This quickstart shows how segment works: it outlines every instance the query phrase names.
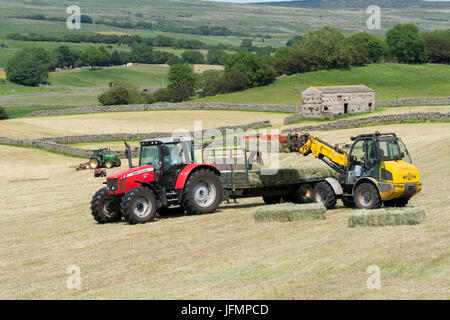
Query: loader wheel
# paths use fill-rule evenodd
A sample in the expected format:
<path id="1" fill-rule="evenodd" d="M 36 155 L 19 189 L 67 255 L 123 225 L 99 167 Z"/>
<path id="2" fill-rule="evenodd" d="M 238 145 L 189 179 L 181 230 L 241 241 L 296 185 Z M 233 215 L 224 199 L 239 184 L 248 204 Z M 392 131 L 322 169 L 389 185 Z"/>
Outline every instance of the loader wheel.
<path id="1" fill-rule="evenodd" d="M 223 188 L 218 176 L 210 170 L 204 169 L 200 169 L 194 172 L 188 179 L 185 185 L 183 193 L 183 198 L 182 202 L 187 214 L 201 214 L 212 213 L 216 211 L 222 200 L 223 194 Z"/>
<path id="2" fill-rule="evenodd" d="M 386 201 L 384 202 L 384 206 L 387 207 L 404 207 L 408 204 L 409 200 L 410 199 L 405 199 L 401 198 L 403 199 L 397 199 Z"/>
<path id="3" fill-rule="evenodd" d="M 376 209 L 381 207 L 382 202 L 377 188 L 373 184 L 365 182 L 359 185 L 356 189 L 354 195 L 354 201 L 357 208 L 362 209 Z"/>
<path id="4" fill-rule="evenodd" d="M 315 203 L 322 203 L 328 210 L 333 209 L 336 205 L 337 200 L 336 195 L 332 187 L 326 182 L 321 182 L 315 185 L 313 197 Z"/>
<path id="5" fill-rule="evenodd" d="M 96 192 L 92 199 L 91 204 L 91 213 L 95 220 L 100 224 L 113 222 L 120 221 L 122 217 L 122 214 L 120 208 L 120 202 L 116 200 L 117 201 L 110 201 L 106 200 L 107 194 L 107 188 L 102 188 Z"/>
<path id="6" fill-rule="evenodd" d="M 121 210 L 123 215 L 125 219 L 129 224 L 144 223 L 151 222 L 155 217 L 157 208 L 156 197 L 152 190 L 148 188 L 140 186 L 132 189 L 126 193 L 121 203 Z"/>
<path id="7" fill-rule="evenodd" d="M 105 167 L 108 169 L 110 169 L 114 167 L 113 162 L 111 160 L 107 160 L 105 163 Z"/>
<path id="8" fill-rule="evenodd" d="M 93 158 L 91 160 L 90 158 L 89 165 L 91 169 L 97 169 L 99 166 L 99 161 L 97 159 Z"/>
<path id="9" fill-rule="evenodd" d="M 351 197 L 346 197 L 342 198 L 343 205 L 347 208 L 354 208 L 355 206 L 354 199 Z"/>
<path id="10" fill-rule="evenodd" d="M 312 203 L 313 201 L 313 197 L 314 191 L 313 187 L 309 184 L 301 184 L 295 188 L 293 195 L 293 201 L 296 203 L 301 203 L 299 204 L 308 203 Z"/>
<path id="11" fill-rule="evenodd" d="M 267 205 L 271 205 L 280 203 L 282 198 L 281 196 L 262 196 L 263 200 Z"/>

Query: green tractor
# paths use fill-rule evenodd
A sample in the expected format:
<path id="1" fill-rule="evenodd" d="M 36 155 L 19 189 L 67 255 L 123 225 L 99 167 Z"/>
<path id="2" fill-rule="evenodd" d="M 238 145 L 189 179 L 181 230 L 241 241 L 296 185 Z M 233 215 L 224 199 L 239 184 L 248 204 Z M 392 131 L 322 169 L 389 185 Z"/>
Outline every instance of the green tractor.
<path id="1" fill-rule="evenodd" d="M 121 161 L 118 156 L 110 154 L 110 149 L 106 148 L 100 148 L 102 149 L 97 149 L 93 150 L 93 154 L 90 159 L 89 161 L 89 165 L 91 169 L 104 168 L 110 169 L 116 167 L 120 167 L 121 165 Z"/>

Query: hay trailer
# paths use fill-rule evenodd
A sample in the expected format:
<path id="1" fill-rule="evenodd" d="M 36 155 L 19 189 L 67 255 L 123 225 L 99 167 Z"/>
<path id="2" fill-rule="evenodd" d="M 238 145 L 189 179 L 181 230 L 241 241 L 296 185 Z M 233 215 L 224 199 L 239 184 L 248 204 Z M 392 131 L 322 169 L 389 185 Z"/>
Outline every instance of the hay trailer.
<path id="1" fill-rule="evenodd" d="M 312 203 L 314 189 L 317 184 L 326 182 L 336 176 L 335 172 L 328 168 L 322 166 L 291 168 L 280 168 L 276 170 L 266 169 L 263 168 L 264 164 L 263 153 L 258 151 L 250 151 L 246 144 L 243 146 L 228 146 L 216 149 L 210 149 L 206 148 L 202 150 L 202 163 L 212 163 L 222 173 L 219 177 L 224 191 L 224 200 L 235 200 L 241 198 L 249 198 L 262 197 L 266 204 L 277 204 L 282 201 L 302 204 L 303 203 Z"/>

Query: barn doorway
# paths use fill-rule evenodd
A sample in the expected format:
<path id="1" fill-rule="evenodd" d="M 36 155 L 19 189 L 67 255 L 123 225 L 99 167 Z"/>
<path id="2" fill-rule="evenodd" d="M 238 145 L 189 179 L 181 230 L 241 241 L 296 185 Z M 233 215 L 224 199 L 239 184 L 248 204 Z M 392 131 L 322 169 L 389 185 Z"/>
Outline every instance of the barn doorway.
<path id="1" fill-rule="evenodd" d="M 344 114 L 347 114 L 348 112 L 348 105 L 349 107 L 348 103 L 345 103 L 344 106 Z"/>

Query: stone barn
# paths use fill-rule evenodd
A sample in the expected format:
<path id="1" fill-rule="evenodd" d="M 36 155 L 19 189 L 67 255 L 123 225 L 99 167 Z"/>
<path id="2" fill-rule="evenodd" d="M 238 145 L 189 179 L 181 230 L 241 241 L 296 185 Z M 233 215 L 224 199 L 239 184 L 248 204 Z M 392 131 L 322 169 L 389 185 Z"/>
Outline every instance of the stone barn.
<path id="1" fill-rule="evenodd" d="M 361 112 L 370 111 L 375 109 L 375 91 L 364 85 L 356 85 L 352 86 L 339 86 L 317 87 L 310 87 L 302 93 L 302 100 L 301 113 L 303 117 L 310 117 L 331 118 L 336 115 Z"/>

